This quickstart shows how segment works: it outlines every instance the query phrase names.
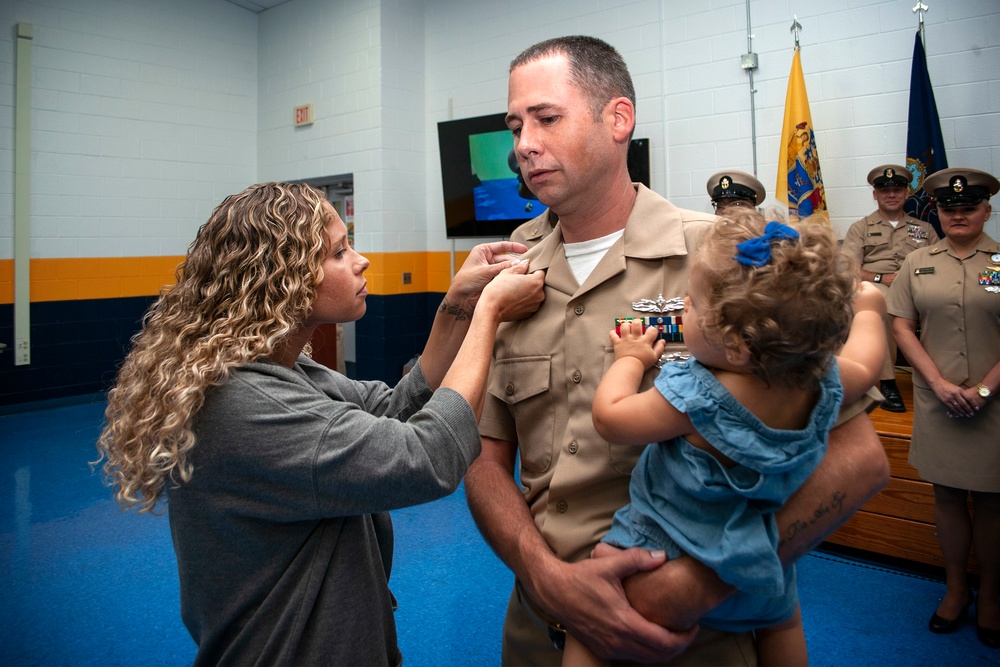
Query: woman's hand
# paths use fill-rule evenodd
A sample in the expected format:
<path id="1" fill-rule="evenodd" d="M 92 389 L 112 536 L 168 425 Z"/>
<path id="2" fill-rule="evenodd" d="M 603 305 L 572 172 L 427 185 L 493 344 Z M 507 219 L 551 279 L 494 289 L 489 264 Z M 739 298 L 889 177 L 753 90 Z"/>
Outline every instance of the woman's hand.
<path id="1" fill-rule="evenodd" d="M 512 242 L 497 242 L 475 246 L 454 278 L 437 312 L 421 358 L 421 365 L 429 387 L 436 390 L 445 379 L 446 374 L 451 374 L 449 385 L 464 395 L 474 410 L 481 410 L 482 385 L 485 381 L 497 326 L 502 321 L 501 316 L 514 318 L 515 313 L 525 315 L 537 308 L 542 299 L 526 284 L 541 281 L 540 277 L 523 276 L 527 266 L 520 268 L 513 277 L 523 280 L 521 302 L 503 293 L 507 278 L 498 286 L 490 307 L 483 307 L 483 317 L 474 317 L 474 310 L 485 289 L 504 269 L 522 263 L 515 255 L 528 250 L 524 245 Z M 456 356 L 461 349 L 467 354 L 462 362 L 456 362 Z M 530 304 L 533 297 L 537 301 L 532 308 Z M 503 313 L 499 313 L 494 309 L 503 307 Z"/>
<path id="2" fill-rule="evenodd" d="M 498 315 L 498 322 L 507 322 L 522 319 L 536 312 L 544 299 L 544 271 L 538 271 L 528 274 L 528 263 L 516 259 L 514 265 L 504 269 L 490 282 L 483 288 L 480 302 Z"/>
<path id="3" fill-rule="evenodd" d="M 462 307 L 470 313 L 475 309 L 483 290 L 502 270 L 514 265 L 520 254 L 527 251 L 527 247 L 519 243 L 506 241 L 481 244 L 475 246 L 453 279 L 445 300 L 450 304 Z"/>
<path id="4" fill-rule="evenodd" d="M 964 388 L 942 379 L 931 385 L 936 396 L 946 408 L 948 416 L 954 418 L 969 418 L 974 416 L 985 402 L 978 394 L 976 387 Z"/>
<path id="5" fill-rule="evenodd" d="M 460 347 L 439 385 L 455 390 L 467 400 L 477 420 L 481 417 L 486 393 L 486 385 L 497 329 L 500 323 L 522 318 L 535 312 L 544 299 L 543 291 L 544 273 L 540 271 L 527 275 L 527 263 L 515 259 L 517 263 L 503 270 L 483 288 L 480 297 L 480 306 L 469 323 L 469 330 L 462 334 Z M 425 367 L 424 374 L 428 377 Z"/>

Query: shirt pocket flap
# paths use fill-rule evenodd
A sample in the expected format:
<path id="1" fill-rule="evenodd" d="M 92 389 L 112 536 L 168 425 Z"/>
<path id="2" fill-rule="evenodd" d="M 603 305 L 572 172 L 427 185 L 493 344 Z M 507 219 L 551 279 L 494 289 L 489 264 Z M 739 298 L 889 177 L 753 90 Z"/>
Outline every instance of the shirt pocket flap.
<path id="1" fill-rule="evenodd" d="M 550 387 L 551 369 L 551 355 L 515 358 L 497 361 L 490 377 L 488 390 L 490 394 L 510 405 L 511 405 L 548 391 Z"/>

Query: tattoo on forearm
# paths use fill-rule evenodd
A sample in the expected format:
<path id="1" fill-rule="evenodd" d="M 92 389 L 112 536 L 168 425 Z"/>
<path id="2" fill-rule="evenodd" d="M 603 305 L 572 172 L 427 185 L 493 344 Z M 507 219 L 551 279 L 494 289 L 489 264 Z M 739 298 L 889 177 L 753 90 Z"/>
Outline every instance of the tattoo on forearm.
<path id="1" fill-rule="evenodd" d="M 439 308 L 439 312 L 450 314 L 458 321 L 462 321 L 470 319 L 472 316 L 472 312 L 466 310 L 460 306 L 456 305 L 449 305 L 446 300 L 442 302 Z"/>
<path id="2" fill-rule="evenodd" d="M 778 543 L 779 549 L 787 543 L 793 540 L 801 533 L 806 531 L 829 514 L 833 513 L 838 518 L 836 525 L 832 526 L 815 540 L 802 546 L 797 552 L 795 556 L 797 558 L 813 548 L 838 526 L 842 521 L 847 518 L 844 514 L 844 507 L 847 495 L 842 491 L 835 491 L 828 501 L 821 502 L 814 511 L 811 517 L 796 519 L 789 525 L 784 536 Z"/>

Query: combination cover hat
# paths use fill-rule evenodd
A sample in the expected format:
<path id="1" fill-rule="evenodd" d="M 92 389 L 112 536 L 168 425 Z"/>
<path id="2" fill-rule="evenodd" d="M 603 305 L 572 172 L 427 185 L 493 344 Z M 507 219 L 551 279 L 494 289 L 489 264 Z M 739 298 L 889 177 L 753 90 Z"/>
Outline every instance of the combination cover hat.
<path id="1" fill-rule="evenodd" d="M 904 166 L 893 164 L 885 164 L 877 167 L 871 170 L 867 177 L 867 182 L 875 188 L 892 187 L 907 187 L 911 180 L 911 174 L 908 169 Z"/>
<path id="2" fill-rule="evenodd" d="M 764 201 L 766 194 L 763 184 L 752 175 L 738 170 L 727 170 L 718 172 L 710 177 L 707 183 L 707 192 L 713 201 L 724 199 L 745 199 L 754 201 L 755 205 L 759 205 Z"/>
<path id="3" fill-rule="evenodd" d="M 996 194 L 1000 189 L 1000 181 L 989 173 L 975 169 L 958 167 L 946 169 L 935 172 L 926 178 L 923 184 L 924 189 L 933 196 L 939 205 L 945 207 L 976 204 Z"/>

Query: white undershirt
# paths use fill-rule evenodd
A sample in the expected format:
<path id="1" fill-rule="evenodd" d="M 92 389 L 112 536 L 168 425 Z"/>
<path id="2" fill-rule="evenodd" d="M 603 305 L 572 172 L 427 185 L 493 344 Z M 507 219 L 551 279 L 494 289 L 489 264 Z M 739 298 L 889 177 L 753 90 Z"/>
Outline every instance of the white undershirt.
<path id="1" fill-rule="evenodd" d="M 574 243 L 564 243 L 564 252 L 572 272 L 578 284 L 582 285 L 609 249 L 623 234 L 625 230 L 621 230 L 597 239 Z"/>
<path id="2" fill-rule="evenodd" d="M 899 225 L 900 221 L 898 220 L 896 221 L 887 221 L 894 229 Z"/>

